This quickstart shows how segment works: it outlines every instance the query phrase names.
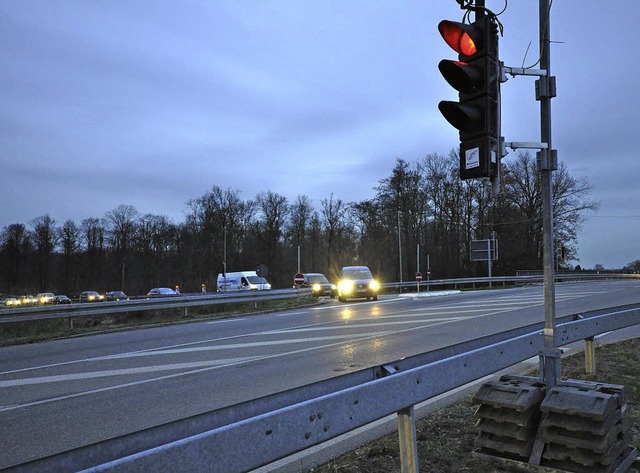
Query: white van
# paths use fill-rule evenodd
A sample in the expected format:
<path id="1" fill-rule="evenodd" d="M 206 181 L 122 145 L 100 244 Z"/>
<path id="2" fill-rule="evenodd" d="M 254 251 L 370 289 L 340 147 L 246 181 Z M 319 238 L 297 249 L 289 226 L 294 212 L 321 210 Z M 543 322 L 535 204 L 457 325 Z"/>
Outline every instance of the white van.
<path id="1" fill-rule="evenodd" d="M 256 271 L 243 271 L 241 272 L 230 272 L 226 273 L 226 277 L 221 273 L 218 274 L 217 281 L 217 292 L 232 292 L 250 290 L 271 290 L 271 284 L 264 278 L 257 275 Z"/>

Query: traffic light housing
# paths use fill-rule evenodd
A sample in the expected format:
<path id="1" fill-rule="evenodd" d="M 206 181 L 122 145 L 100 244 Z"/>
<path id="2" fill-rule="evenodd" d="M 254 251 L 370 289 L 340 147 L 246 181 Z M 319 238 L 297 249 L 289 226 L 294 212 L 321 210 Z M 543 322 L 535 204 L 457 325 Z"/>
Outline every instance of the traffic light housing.
<path id="1" fill-rule="evenodd" d="M 449 123 L 459 130 L 460 142 L 460 179 L 485 178 L 495 178 L 498 170 L 499 104 L 498 38 L 497 27 L 489 16 L 484 16 L 469 24 L 442 20 L 437 27 L 445 42 L 458 54 L 458 60 L 441 60 L 438 67 L 443 77 L 459 94 L 459 101 L 440 101 L 438 108 Z"/>

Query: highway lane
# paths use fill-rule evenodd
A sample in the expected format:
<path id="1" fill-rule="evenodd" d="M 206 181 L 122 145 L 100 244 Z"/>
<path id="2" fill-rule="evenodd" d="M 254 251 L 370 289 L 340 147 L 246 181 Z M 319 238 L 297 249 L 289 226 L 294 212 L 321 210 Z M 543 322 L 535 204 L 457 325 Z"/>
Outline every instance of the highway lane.
<path id="1" fill-rule="evenodd" d="M 485 335 L 544 320 L 542 286 L 503 290 L 466 292 L 462 294 L 427 298 L 385 296 L 377 302 L 356 302 L 345 304 L 330 299 L 320 306 L 274 313 L 104 334 L 0 349 L 0 435 L 4 446 L 0 454 L 0 468 L 118 435 L 368 367 L 381 365 L 398 359 Z M 558 316 L 640 301 L 640 283 L 634 280 L 557 284 L 556 296 Z"/>

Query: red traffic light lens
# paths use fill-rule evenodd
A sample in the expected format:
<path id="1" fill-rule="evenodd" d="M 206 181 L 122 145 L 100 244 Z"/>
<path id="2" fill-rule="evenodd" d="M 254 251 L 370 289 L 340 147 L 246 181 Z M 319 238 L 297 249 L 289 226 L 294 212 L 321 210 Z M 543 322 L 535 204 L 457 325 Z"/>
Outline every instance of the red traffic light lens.
<path id="1" fill-rule="evenodd" d="M 467 56 L 471 56 L 477 53 L 477 46 L 473 38 L 470 36 L 466 30 L 468 26 L 463 24 L 446 20 L 444 20 L 439 23 L 438 28 L 441 35 L 447 44 L 455 51 L 459 54 Z"/>

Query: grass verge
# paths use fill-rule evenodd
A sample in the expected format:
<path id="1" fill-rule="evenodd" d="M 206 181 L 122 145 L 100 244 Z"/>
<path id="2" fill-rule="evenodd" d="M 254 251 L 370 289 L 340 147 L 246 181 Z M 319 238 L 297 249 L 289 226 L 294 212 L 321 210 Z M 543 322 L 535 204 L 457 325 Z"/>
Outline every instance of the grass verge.
<path id="1" fill-rule="evenodd" d="M 475 413 L 477 406 L 472 403 L 472 395 L 463 400 L 433 412 L 416 423 L 416 429 L 420 471 L 434 473 L 466 472 L 471 473 L 483 473 L 494 471 L 492 466 L 483 461 L 472 456 L 473 443 L 477 433 Z M 580 352 L 562 359 L 562 371 L 563 379 L 574 379 L 623 385 L 628 394 L 631 420 L 632 445 L 636 446 L 640 445 L 640 413 L 637 408 L 637 403 L 640 398 L 640 339 L 632 339 L 613 344 L 601 346 L 596 349 L 597 375 L 588 375 L 584 374 L 584 353 Z M 315 473 L 390 473 L 400 472 L 399 446 L 397 434 L 391 434 L 311 470 Z M 536 371 L 529 374 L 537 377 Z"/>

